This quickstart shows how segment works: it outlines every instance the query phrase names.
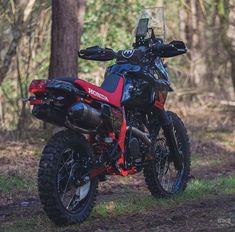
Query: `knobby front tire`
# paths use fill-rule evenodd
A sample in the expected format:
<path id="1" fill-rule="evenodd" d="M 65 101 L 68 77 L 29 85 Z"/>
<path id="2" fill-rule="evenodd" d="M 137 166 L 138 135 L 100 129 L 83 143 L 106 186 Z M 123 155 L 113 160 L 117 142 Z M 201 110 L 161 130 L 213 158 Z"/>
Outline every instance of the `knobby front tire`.
<path id="1" fill-rule="evenodd" d="M 156 168 L 158 160 L 157 159 L 149 161 L 147 163 L 145 166 L 144 171 L 145 181 L 149 190 L 153 196 L 158 197 L 169 197 L 177 194 L 185 190 L 186 189 L 190 174 L 191 159 L 190 148 L 189 138 L 185 127 L 184 124 L 180 118 L 177 114 L 169 111 L 167 112 L 170 117 L 171 117 L 173 124 L 175 133 L 177 140 L 179 146 L 180 143 L 180 149 L 182 153 L 183 157 L 183 169 L 181 174 L 180 172 L 180 179 L 177 183 L 175 188 L 171 191 L 166 190 L 161 182 L 161 178 L 159 176 L 159 169 Z"/>

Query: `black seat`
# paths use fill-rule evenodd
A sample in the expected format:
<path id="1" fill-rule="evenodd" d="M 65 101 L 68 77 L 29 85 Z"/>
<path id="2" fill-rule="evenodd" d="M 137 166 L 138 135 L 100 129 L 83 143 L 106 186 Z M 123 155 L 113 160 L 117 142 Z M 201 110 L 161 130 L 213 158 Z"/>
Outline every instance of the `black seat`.
<path id="1" fill-rule="evenodd" d="M 53 78 L 56 80 L 67 82 L 72 83 L 76 80 L 78 80 L 78 78 L 74 77 L 60 77 L 58 78 Z"/>
<path id="2" fill-rule="evenodd" d="M 101 88 L 106 91 L 111 93 L 115 91 L 118 85 L 119 81 L 121 77 L 117 74 L 113 74 L 115 73 L 108 75 L 104 80 L 100 87 Z"/>

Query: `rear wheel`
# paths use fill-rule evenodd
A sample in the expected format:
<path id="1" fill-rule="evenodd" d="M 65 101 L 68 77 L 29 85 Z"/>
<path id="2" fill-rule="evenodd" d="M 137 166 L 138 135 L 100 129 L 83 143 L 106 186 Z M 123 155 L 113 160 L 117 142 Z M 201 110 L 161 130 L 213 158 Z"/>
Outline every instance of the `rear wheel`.
<path id="1" fill-rule="evenodd" d="M 71 224 L 83 222 L 89 215 L 94 206 L 97 193 L 98 182 L 98 178 L 89 179 L 89 176 L 84 176 L 84 167 L 88 160 L 92 156 L 92 152 L 84 137 L 80 134 L 76 134 L 70 131 L 60 131 L 51 138 L 43 151 L 39 166 L 38 179 L 38 184 L 39 196 L 44 209 L 49 218 L 56 224 L 61 226 Z"/>
<path id="2" fill-rule="evenodd" d="M 168 197 L 176 194 L 183 191 L 186 188 L 190 173 L 190 166 L 191 162 L 189 138 L 187 134 L 187 131 L 181 119 L 175 113 L 171 112 L 167 112 L 170 117 L 171 117 L 173 124 L 178 146 L 179 150 L 182 155 L 182 169 L 177 169 L 174 164 L 173 160 L 169 158 L 169 149 L 166 143 L 166 140 L 161 130 L 157 138 L 156 142 L 156 146 L 155 159 L 148 162 L 144 169 L 144 174 L 146 183 L 152 195 L 158 197 Z"/>

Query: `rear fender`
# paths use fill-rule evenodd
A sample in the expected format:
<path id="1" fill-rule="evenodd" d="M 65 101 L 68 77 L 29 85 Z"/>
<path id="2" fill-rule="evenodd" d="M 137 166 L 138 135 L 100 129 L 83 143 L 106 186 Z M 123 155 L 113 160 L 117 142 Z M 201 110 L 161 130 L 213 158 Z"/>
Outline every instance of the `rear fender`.
<path id="1" fill-rule="evenodd" d="M 81 97 L 86 97 L 88 96 L 85 92 L 80 89 L 76 87 L 71 83 L 66 82 L 57 80 L 52 80 L 48 82 L 47 87 L 48 90 L 58 91 L 63 93 L 67 95 L 76 97 L 78 94 Z"/>

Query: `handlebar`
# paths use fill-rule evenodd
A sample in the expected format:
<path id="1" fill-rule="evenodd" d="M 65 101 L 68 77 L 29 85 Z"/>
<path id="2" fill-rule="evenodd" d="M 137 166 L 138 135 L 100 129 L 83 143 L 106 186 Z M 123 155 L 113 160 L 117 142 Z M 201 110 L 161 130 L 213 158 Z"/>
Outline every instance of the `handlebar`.
<path id="1" fill-rule="evenodd" d="M 183 54 L 187 52 L 187 49 L 184 43 L 185 42 L 179 41 L 173 41 L 168 44 L 164 44 L 159 42 L 153 45 L 152 47 L 153 51 L 157 53 L 159 57 L 171 57 Z"/>
<path id="2" fill-rule="evenodd" d="M 81 58 L 89 60 L 106 61 L 112 60 L 112 59 L 116 58 L 117 54 L 112 49 L 108 48 L 101 48 L 97 46 L 93 46 L 95 47 L 91 47 L 84 49 L 83 49 L 78 52 L 78 56 Z"/>
<path id="3" fill-rule="evenodd" d="M 151 47 L 143 49 L 144 48 L 139 48 L 127 50 L 121 50 L 117 52 L 109 48 L 101 48 L 97 46 L 91 47 L 84 49 L 83 49 L 78 52 L 78 56 L 81 58 L 89 60 L 105 61 L 114 60 L 112 59 L 125 60 L 123 61 L 128 60 L 135 62 L 141 62 L 142 58 L 148 54 L 155 57 L 171 57 L 183 54 L 187 52 L 187 49 L 185 45 L 182 41 L 172 41 L 172 42 L 168 44 L 164 44 L 161 40 L 156 40 L 156 43 L 151 46 Z"/>
<path id="4" fill-rule="evenodd" d="M 88 49 L 83 49 L 79 51 L 79 55 L 93 55 L 95 53 L 99 52 L 100 49 L 102 49 L 97 46 L 93 46 L 95 47 L 86 48 Z"/>

